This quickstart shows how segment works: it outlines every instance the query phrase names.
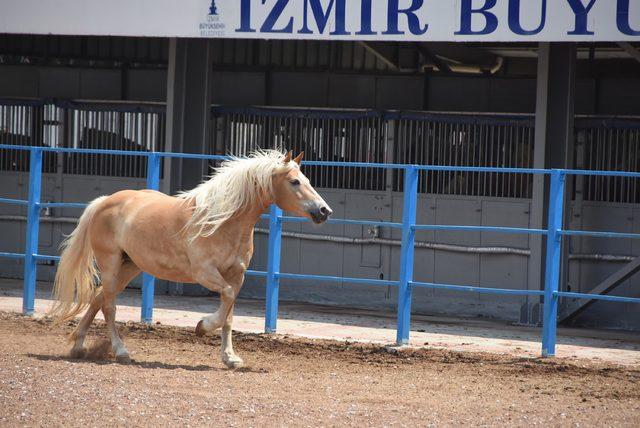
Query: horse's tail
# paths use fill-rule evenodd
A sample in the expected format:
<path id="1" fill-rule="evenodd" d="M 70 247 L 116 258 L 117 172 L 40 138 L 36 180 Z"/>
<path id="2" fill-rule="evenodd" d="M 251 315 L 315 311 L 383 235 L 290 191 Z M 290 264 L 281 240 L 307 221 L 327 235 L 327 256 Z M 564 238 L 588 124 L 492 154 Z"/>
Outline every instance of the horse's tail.
<path id="1" fill-rule="evenodd" d="M 94 256 L 90 241 L 88 229 L 92 219 L 99 205 L 106 197 L 99 197 L 90 203 L 80 218 L 77 227 L 64 241 L 61 246 L 62 252 L 55 278 L 53 293 L 54 304 L 48 314 L 53 317 L 57 324 L 73 318 L 85 309 L 90 303 L 95 294 L 99 273 L 94 261 Z"/>

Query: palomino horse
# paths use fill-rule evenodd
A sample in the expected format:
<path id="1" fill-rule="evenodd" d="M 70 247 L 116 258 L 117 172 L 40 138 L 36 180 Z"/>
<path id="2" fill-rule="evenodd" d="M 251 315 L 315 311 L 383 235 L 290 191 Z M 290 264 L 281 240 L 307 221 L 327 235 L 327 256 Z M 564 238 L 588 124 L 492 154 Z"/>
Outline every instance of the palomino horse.
<path id="1" fill-rule="evenodd" d="M 257 151 L 247 158 L 235 158 L 222 164 L 211 178 L 194 189 L 174 197 L 150 190 L 127 190 L 93 200 L 85 210 L 76 228 L 66 240 L 55 279 L 54 296 L 56 302 L 49 313 L 59 322 L 71 319 L 89 307 L 70 339 L 74 342 L 70 356 L 81 359 L 86 353 L 84 341 L 88 329 L 98 311 L 102 309 L 107 326 L 113 352 L 120 363 L 130 361 L 129 353 L 118 333 L 115 323 L 116 308 L 115 298 L 141 270 L 159 278 L 175 282 L 198 283 L 220 294 L 221 304 L 217 312 L 202 319 L 196 327 L 196 334 L 203 335 L 221 328 L 223 363 L 230 368 L 240 367 L 243 361 L 234 353 L 232 345 L 232 321 L 234 304 L 244 280 L 244 274 L 253 254 L 253 229 L 260 216 L 270 204 L 274 203 L 284 210 L 309 218 L 318 224 L 325 221 L 333 212 L 311 185 L 300 169 L 302 154 L 292 160 L 291 152 L 285 155 L 278 150 Z"/>

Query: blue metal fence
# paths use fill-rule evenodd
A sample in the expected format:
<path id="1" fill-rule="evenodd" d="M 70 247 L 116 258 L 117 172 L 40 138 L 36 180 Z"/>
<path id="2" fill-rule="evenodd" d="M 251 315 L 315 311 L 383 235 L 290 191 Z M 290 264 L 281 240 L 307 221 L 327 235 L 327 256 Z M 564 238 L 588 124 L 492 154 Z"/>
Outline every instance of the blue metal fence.
<path id="1" fill-rule="evenodd" d="M 366 225 L 400 229 L 402 233 L 400 274 L 398 280 L 388 280 L 285 273 L 279 271 L 283 222 L 306 222 L 304 218 L 284 216 L 278 207 L 272 205 L 268 215 L 263 216 L 269 223 L 268 259 L 266 271 L 248 270 L 247 276 L 266 277 L 266 296 L 265 329 L 267 333 L 275 332 L 277 327 L 279 279 L 309 280 L 398 287 L 397 320 L 397 343 L 405 344 L 409 342 L 412 291 L 415 287 L 495 294 L 541 296 L 544 300 L 542 331 L 542 356 L 555 356 L 558 302 L 560 297 L 605 300 L 615 302 L 640 303 L 640 298 L 588 294 L 559 291 L 562 236 L 572 235 L 614 238 L 640 238 L 640 234 L 599 231 L 563 230 L 563 214 L 566 176 L 571 175 L 593 175 L 640 178 L 640 173 L 609 171 L 474 167 L 462 167 L 377 163 L 308 161 L 303 164 L 310 166 L 393 169 L 404 173 L 404 199 L 402 223 L 347 219 L 331 219 L 328 223 Z M 476 231 L 515 234 L 534 234 L 547 236 L 547 253 L 544 290 L 519 290 L 421 282 L 413 279 L 415 232 L 421 230 Z M 551 183 L 548 216 L 547 229 L 452 225 L 416 225 L 419 171 L 449 171 L 535 174 L 548 175 Z M 24 259 L 23 313 L 30 314 L 34 312 L 37 266 L 37 260 L 59 260 L 59 256 L 38 254 L 38 234 L 41 209 L 51 207 L 82 208 L 87 204 L 62 202 L 44 203 L 40 201 L 43 152 L 82 153 L 86 154 L 140 156 L 146 157 L 148 163 L 147 188 L 159 190 L 161 158 L 172 158 L 215 160 L 224 160 L 225 156 L 154 152 L 142 152 L 0 145 L 0 149 L 26 150 L 30 152 L 30 171 L 28 201 L 0 197 L 0 202 L 27 206 L 27 236 L 24 254 L 0 252 L 0 257 Z M 145 273 L 143 279 L 141 318 L 143 322 L 152 322 L 154 278 Z"/>

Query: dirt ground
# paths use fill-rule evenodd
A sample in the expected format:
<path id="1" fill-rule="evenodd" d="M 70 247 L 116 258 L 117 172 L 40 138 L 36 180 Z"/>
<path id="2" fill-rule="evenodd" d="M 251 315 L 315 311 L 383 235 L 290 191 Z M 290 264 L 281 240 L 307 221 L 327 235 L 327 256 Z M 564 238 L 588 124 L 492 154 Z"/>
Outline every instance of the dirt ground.
<path id="1" fill-rule="evenodd" d="M 197 338 L 192 329 L 128 323 L 119 327 L 135 361 L 127 365 L 116 364 L 112 355 L 98 353 L 104 340 L 102 324 L 96 324 L 90 334 L 96 350 L 92 360 L 72 360 L 66 357 L 69 346 L 64 336 L 72 330 L 72 324 L 55 327 L 48 322 L 0 312 L 0 422 L 1 426 L 229 426 L 436 426 L 473 425 L 640 426 L 640 369 L 578 360 L 567 361 L 530 359 L 496 355 L 421 349 L 394 351 L 381 346 L 235 333 L 235 349 L 244 359 L 247 367 L 233 371 L 225 369 L 218 356 L 219 338 Z"/>

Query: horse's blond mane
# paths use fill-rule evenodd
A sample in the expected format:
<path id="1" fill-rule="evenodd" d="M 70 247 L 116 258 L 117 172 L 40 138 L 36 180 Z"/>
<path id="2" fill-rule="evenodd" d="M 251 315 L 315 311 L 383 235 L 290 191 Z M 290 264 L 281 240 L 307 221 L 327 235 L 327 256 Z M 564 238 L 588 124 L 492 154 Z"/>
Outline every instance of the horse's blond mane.
<path id="1" fill-rule="evenodd" d="M 201 236 L 211 236 L 224 223 L 235 215 L 244 211 L 257 204 L 264 203 L 263 198 L 271 196 L 273 192 L 272 183 L 272 177 L 278 170 L 287 171 L 297 166 L 296 162 L 283 163 L 285 156 L 280 150 L 256 150 L 245 158 L 231 157 L 231 159 L 223 162 L 220 167 L 216 168 L 210 178 L 191 190 L 180 193 L 178 197 L 185 200 L 194 201 L 195 206 L 191 217 L 186 226 L 191 240 Z"/>

